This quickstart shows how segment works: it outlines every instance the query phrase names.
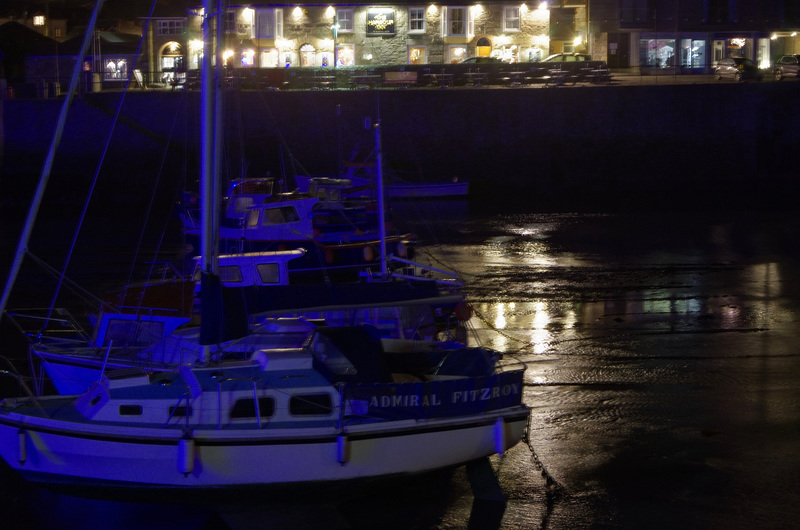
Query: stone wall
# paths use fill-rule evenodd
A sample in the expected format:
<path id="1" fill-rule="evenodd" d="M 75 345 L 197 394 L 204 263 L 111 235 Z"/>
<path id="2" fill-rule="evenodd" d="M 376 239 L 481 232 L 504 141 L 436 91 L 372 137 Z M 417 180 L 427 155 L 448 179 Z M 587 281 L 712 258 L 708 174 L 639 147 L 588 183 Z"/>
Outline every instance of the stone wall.
<path id="1" fill-rule="evenodd" d="M 436 89 L 261 92 L 255 91 L 228 92 L 226 115 L 226 177 L 271 173 L 289 177 L 297 172 L 335 174 L 339 163 L 353 152 L 369 152 L 373 146 L 373 134 L 364 128 L 366 119 L 382 120 L 384 158 L 387 169 L 403 170 L 413 178 L 429 181 L 467 179 L 479 201 L 518 201 L 529 209 L 596 209 L 653 205 L 715 207 L 756 201 L 795 204 L 798 191 L 795 148 L 800 140 L 800 98 L 795 98 L 796 86 L 790 83 L 592 87 L 568 89 Z M 197 180 L 198 92 L 136 92 L 128 94 L 109 146 L 103 178 L 111 190 L 147 192 L 156 176 L 193 186 Z M 40 170 L 59 108 L 60 100 L 3 101 L 5 149 L 2 188 L 28 186 Z M 84 179 L 93 172 L 106 141 L 119 93 L 88 94 L 74 103 L 54 170 L 67 190 L 72 178 Z"/>

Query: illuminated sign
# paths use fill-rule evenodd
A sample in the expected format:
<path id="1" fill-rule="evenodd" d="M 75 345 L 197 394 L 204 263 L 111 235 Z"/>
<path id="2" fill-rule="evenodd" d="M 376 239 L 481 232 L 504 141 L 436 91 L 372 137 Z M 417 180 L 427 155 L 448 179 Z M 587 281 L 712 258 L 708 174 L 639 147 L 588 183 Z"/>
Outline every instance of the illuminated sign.
<path id="1" fill-rule="evenodd" d="M 391 35 L 395 35 L 394 14 L 394 10 L 387 8 L 370 8 L 367 12 L 366 32 L 367 36 Z"/>

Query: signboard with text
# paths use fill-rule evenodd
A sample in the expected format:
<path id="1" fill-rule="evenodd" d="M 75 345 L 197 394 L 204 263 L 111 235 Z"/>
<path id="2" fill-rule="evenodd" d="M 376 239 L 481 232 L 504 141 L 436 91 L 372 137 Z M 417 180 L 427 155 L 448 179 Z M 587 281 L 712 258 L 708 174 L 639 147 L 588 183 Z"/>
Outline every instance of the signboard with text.
<path id="1" fill-rule="evenodd" d="M 394 13 L 394 10 L 389 8 L 370 8 L 367 12 L 366 32 L 367 36 L 395 35 Z"/>

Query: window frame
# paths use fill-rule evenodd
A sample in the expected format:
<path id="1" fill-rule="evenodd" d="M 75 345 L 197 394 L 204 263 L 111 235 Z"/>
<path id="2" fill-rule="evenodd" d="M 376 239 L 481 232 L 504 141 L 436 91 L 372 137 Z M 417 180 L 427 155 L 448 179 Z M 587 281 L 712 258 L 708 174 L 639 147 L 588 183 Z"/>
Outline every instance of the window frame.
<path id="1" fill-rule="evenodd" d="M 338 27 L 338 33 L 354 33 L 354 9 L 350 8 L 346 8 L 344 9 L 336 9 L 335 20 Z M 345 19 L 346 25 L 343 25 L 342 22 L 341 14 L 346 14 Z"/>
<path id="2" fill-rule="evenodd" d="M 161 19 L 157 21 L 157 29 L 156 31 L 157 35 L 182 35 L 185 31 L 185 21 L 182 19 Z"/>
<path id="3" fill-rule="evenodd" d="M 471 20 L 470 9 L 465 6 L 443 6 L 443 19 L 442 29 L 444 37 L 467 37 L 470 33 Z M 456 32 L 452 31 L 454 22 L 453 17 L 454 12 L 460 12 L 464 17 L 460 20 L 455 22 L 463 24 L 463 32 Z"/>
<path id="4" fill-rule="evenodd" d="M 408 34 L 421 34 L 425 33 L 427 28 L 426 19 L 426 9 L 423 7 L 414 6 L 408 8 Z M 418 24 L 422 27 L 413 27 L 414 23 Z"/>
<path id="5" fill-rule="evenodd" d="M 521 32 L 521 14 L 519 6 L 503 6 L 503 19 L 502 23 L 504 32 Z M 508 25 L 511 21 L 516 21 L 516 25 Z"/>

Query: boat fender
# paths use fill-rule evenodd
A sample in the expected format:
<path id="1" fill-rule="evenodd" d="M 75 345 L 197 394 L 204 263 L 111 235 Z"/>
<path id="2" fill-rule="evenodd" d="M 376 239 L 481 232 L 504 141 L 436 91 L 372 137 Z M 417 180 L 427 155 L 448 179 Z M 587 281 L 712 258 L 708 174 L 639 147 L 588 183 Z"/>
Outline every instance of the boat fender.
<path id="1" fill-rule="evenodd" d="M 335 260 L 335 253 L 332 249 L 328 248 L 326 248 L 324 254 L 325 263 L 328 264 L 333 264 Z"/>
<path id="2" fill-rule="evenodd" d="M 27 432 L 21 428 L 18 432 L 18 461 L 20 465 L 24 465 L 27 459 Z"/>
<path id="3" fill-rule="evenodd" d="M 457 304 L 455 308 L 455 315 L 458 320 L 464 322 L 468 321 L 472 316 L 472 310 L 471 306 L 467 303 L 462 301 Z"/>
<path id="4" fill-rule="evenodd" d="M 407 257 L 407 249 L 405 243 L 401 241 L 397 245 L 397 256 L 404 258 Z"/>
<path id="5" fill-rule="evenodd" d="M 495 423 L 494 427 L 494 431 L 495 451 L 499 456 L 504 457 L 507 446 L 506 443 L 506 426 L 505 422 L 503 418 L 498 418 Z"/>
<path id="6" fill-rule="evenodd" d="M 366 246 L 363 250 L 363 256 L 365 261 L 370 262 L 374 260 L 376 256 L 375 250 L 374 248 L 370 246 Z"/>
<path id="7" fill-rule="evenodd" d="M 193 471 L 195 455 L 195 444 L 194 439 L 188 436 L 185 436 L 179 440 L 178 449 L 178 471 L 188 477 Z"/>
<path id="8" fill-rule="evenodd" d="M 346 464 L 348 460 L 349 447 L 349 443 L 346 435 L 340 434 L 337 438 L 337 461 L 342 465 Z"/>

